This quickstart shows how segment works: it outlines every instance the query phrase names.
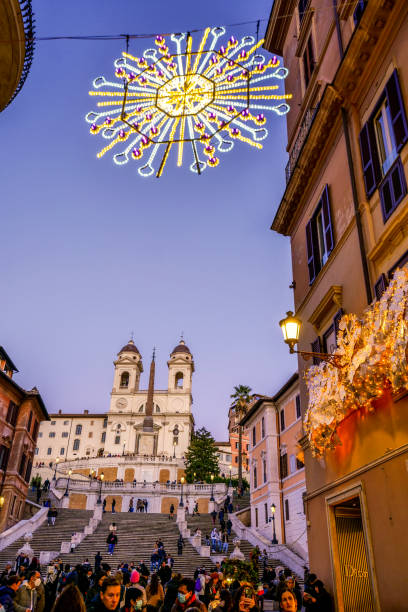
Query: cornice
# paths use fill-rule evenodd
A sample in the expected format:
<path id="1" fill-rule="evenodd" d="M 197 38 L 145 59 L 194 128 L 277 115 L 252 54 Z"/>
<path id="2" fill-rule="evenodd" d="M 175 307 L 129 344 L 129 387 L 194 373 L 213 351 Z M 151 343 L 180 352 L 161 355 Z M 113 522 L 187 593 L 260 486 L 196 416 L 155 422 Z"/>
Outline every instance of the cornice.
<path id="1" fill-rule="evenodd" d="M 395 248 L 408 233 L 408 196 L 405 196 L 404 200 L 400 203 L 398 208 L 387 222 L 381 235 L 377 240 L 375 245 L 367 255 L 368 259 L 374 263 L 380 260 L 390 251 L 394 250 Z"/>
<path id="2" fill-rule="evenodd" d="M 325 319 L 330 311 L 331 311 L 335 308 L 339 309 L 342 305 L 342 286 L 332 285 L 328 290 L 318 305 L 313 312 L 309 319 L 309 321 L 314 327 L 317 331 L 320 329 L 321 324 Z"/>

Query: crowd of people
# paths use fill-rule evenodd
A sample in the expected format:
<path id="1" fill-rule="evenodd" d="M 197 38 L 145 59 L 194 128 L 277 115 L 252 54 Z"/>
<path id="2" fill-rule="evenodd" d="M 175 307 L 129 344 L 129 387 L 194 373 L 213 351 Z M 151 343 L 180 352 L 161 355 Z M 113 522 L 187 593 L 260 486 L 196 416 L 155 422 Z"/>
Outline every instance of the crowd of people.
<path id="1" fill-rule="evenodd" d="M 203 567 L 197 568 L 192 576 L 183 576 L 174 570 L 174 559 L 165 552 L 163 542 L 158 540 L 154 550 L 155 560 L 149 568 L 142 560 L 139 564 L 122 562 L 114 569 L 104 561 L 100 551 L 96 554 L 93 568 L 88 559 L 72 567 L 58 558 L 42 572 L 37 559 L 30 560 L 23 555 L 19 555 L 15 563 L 8 563 L 0 576 L 0 610 L 7 612 L 223 612 L 257 612 L 264 609 L 265 600 L 273 600 L 282 612 L 332 612 L 332 602 L 321 581 L 313 574 L 307 574 L 303 592 L 289 570 L 282 570 L 278 573 L 264 564 L 263 583 L 256 587 L 248 581 L 232 581 L 224 575 L 224 562 L 217 562 L 210 573 Z M 117 537 L 114 527 L 108 534 Z"/>

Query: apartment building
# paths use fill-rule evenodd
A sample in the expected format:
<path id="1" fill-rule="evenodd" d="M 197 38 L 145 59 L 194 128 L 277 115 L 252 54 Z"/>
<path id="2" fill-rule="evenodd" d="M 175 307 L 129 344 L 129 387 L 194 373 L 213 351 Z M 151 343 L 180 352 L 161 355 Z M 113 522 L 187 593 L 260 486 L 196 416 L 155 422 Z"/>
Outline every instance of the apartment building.
<path id="1" fill-rule="evenodd" d="M 293 95 L 292 109 L 287 118 L 289 160 L 286 169 L 286 187 L 272 224 L 272 229 L 291 238 L 295 315 L 303 323 L 297 348 L 304 352 L 331 353 L 336 349 L 340 322 L 344 313 L 361 317 L 365 309 L 381 298 L 396 269 L 408 263 L 407 130 L 408 72 L 408 3 L 404 0 L 289 0 L 275 0 L 267 27 L 265 48 L 281 56 L 290 72 L 285 85 Z M 337 610 L 403 610 L 406 606 L 405 552 L 408 542 L 405 526 L 408 444 L 407 389 L 393 395 L 384 386 L 381 398 L 373 402 L 369 410 L 356 404 L 334 433 L 326 451 L 317 454 L 306 437 L 302 440 L 307 484 L 306 508 L 310 565 L 334 596 Z M 298 355 L 301 411 L 304 415 L 310 403 L 303 375 L 311 363 Z M 313 363 L 320 364 L 317 354 Z"/>

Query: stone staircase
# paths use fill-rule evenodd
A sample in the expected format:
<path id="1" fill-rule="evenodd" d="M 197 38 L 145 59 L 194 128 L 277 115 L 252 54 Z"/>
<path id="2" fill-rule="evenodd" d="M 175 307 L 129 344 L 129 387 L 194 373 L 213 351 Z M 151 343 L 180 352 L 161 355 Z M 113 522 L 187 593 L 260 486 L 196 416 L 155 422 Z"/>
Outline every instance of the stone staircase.
<path id="1" fill-rule="evenodd" d="M 164 545 L 166 552 L 172 555 L 175 561 L 174 570 L 188 576 L 192 576 L 195 568 L 204 565 L 209 571 L 215 564 L 208 558 L 201 557 L 192 545 L 186 539 L 182 556 L 177 555 L 177 542 L 179 535 L 178 527 L 175 519 L 169 520 L 167 515 L 151 513 L 104 513 L 101 522 L 93 534 L 87 536 L 76 549 L 73 553 L 60 555 L 64 562 L 68 562 L 72 565 L 83 562 L 87 557 L 93 566 L 95 554 L 100 551 L 103 558 L 102 562 L 107 562 L 114 570 L 120 562 L 134 562 L 138 564 L 142 559 L 150 569 L 150 558 L 154 548 L 155 541 L 160 538 Z M 108 555 L 106 540 L 109 530 L 109 526 L 112 521 L 116 522 L 118 543 L 112 556 Z"/>
<path id="2" fill-rule="evenodd" d="M 47 520 L 33 533 L 33 537 L 30 544 L 34 552 L 35 556 L 39 557 L 40 551 L 55 551 L 59 553 L 62 541 L 70 541 L 73 533 L 77 531 L 82 531 L 92 515 L 92 511 L 64 509 L 59 508 L 58 511 L 58 516 L 54 527 L 48 525 Z M 21 538 L 0 552 L 0 568 L 3 569 L 7 561 L 15 562 L 17 552 L 24 544 L 23 538 Z"/>

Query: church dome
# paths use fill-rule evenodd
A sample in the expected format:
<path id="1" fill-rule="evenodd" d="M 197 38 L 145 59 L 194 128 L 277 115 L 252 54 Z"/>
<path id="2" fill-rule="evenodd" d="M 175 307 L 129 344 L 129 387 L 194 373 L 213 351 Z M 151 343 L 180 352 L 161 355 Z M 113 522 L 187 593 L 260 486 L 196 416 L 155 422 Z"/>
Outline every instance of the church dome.
<path id="1" fill-rule="evenodd" d="M 171 355 L 175 354 L 176 353 L 184 353 L 191 354 L 191 353 L 190 349 L 186 346 L 184 341 L 182 340 L 180 340 L 179 344 L 175 347 L 171 353 Z"/>
<path id="2" fill-rule="evenodd" d="M 119 351 L 118 355 L 125 352 L 132 352 L 136 353 L 140 355 L 140 353 L 138 349 L 135 345 L 133 341 L 134 340 L 129 340 L 129 342 Z"/>

